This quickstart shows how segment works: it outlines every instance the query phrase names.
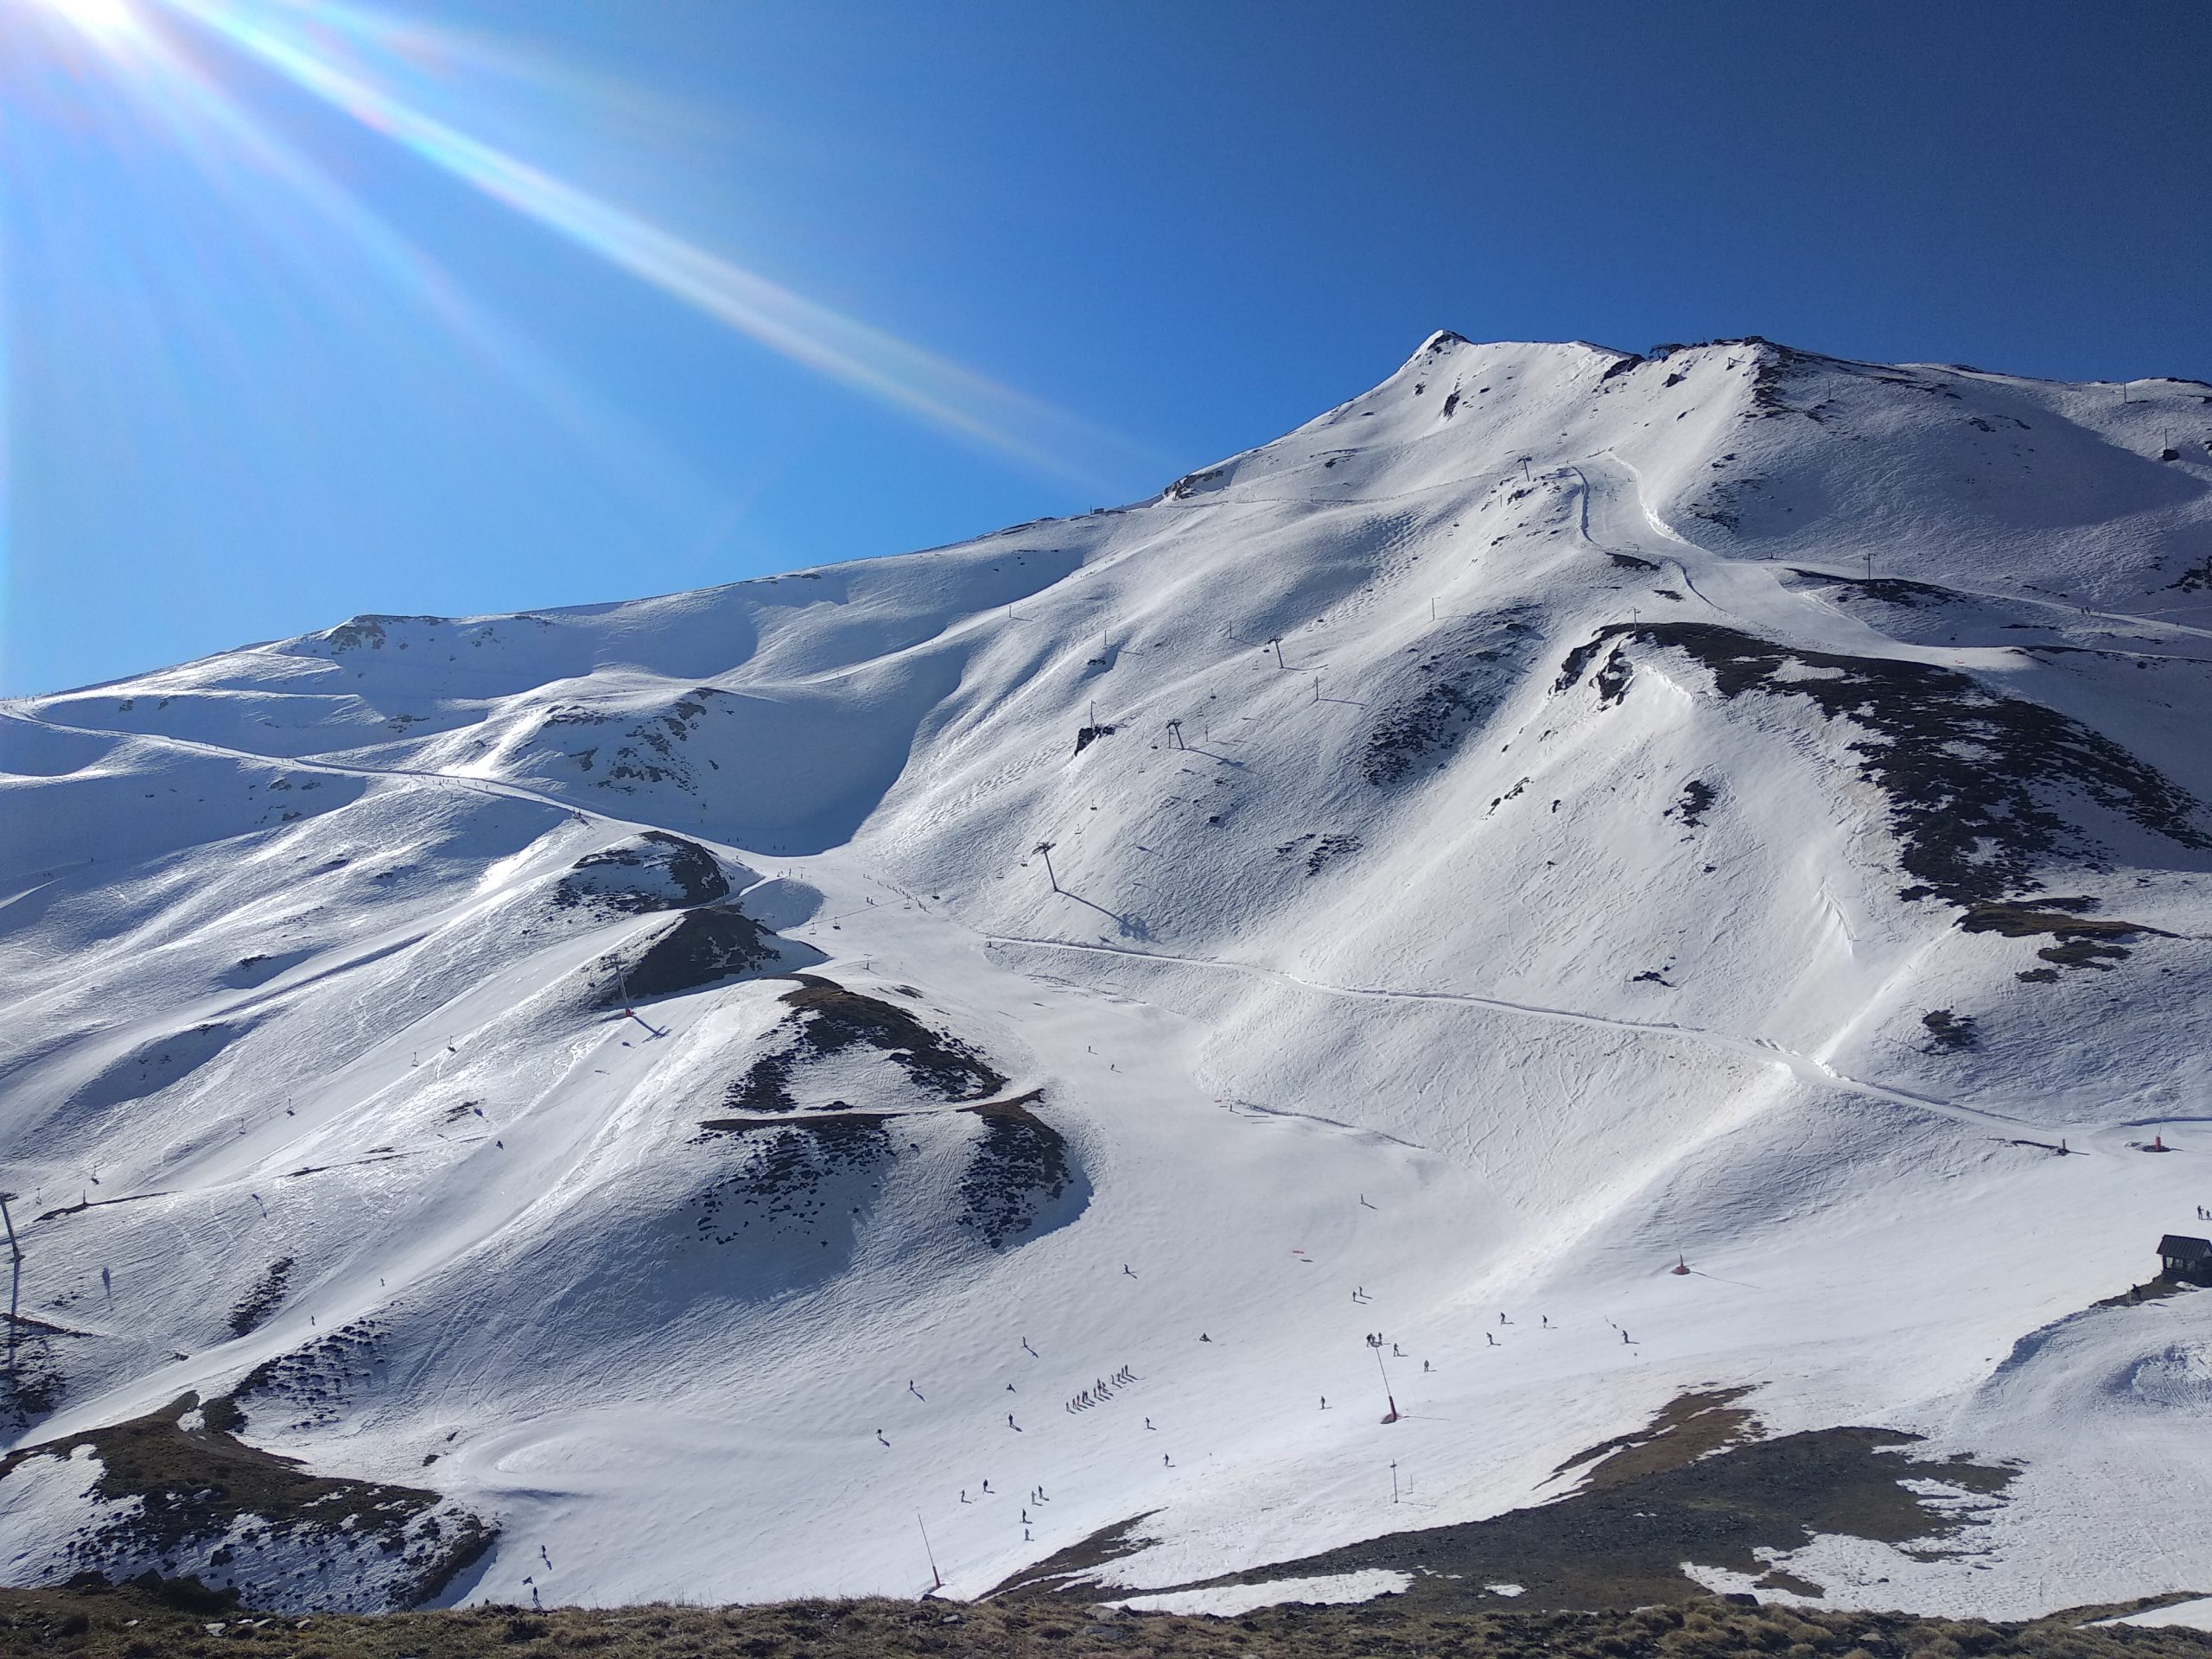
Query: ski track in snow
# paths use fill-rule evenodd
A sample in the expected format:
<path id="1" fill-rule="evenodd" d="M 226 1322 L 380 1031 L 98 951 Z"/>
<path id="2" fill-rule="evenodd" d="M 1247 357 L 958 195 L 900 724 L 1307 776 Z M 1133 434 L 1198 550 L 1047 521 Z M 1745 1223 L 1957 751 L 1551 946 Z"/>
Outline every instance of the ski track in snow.
<path id="1" fill-rule="evenodd" d="M 1381 1001 L 1456 1005 L 1590 1027 L 1681 1038 L 1779 1066 L 1808 1082 L 1832 1085 L 1853 1093 L 1991 1129 L 2015 1131 L 2038 1127 L 2024 1120 L 1991 1113 L 1851 1077 L 1822 1062 L 1765 1039 L 1738 1037 L 1669 1022 L 1628 1020 L 1569 1009 L 1524 1004 L 1472 993 L 1342 986 L 1306 978 L 1266 965 L 1215 958 L 1181 957 L 1127 947 L 1009 935 L 988 935 L 991 943 L 1033 948 L 1127 957 L 1169 964 L 1237 972 L 1324 995 Z"/>

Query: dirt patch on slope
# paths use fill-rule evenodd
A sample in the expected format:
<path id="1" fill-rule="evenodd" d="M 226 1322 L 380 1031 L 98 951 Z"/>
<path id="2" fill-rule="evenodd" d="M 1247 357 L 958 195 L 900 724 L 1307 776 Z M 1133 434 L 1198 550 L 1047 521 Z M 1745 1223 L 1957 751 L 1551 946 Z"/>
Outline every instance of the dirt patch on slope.
<path id="1" fill-rule="evenodd" d="M 2049 935 L 2056 943 L 2037 950 L 2037 957 L 2059 967 L 2107 969 L 2132 954 L 2126 944 L 2142 937 L 2174 938 L 2166 931 L 2129 921 L 2094 918 L 2084 913 L 2097 907 L 2099 901 L 2092 897 L 2044 898 L 2034 903 L 2008 902 L 1974 905 L 1958 920 L 1957 926 L 1966 933 L 1994 932 L 2010 939 Z M 2017 976 L 2023 979 L 2047 981 L 2056 977 L 2055 969 L 2031 969 Z"/>
<path id="2" fill-rule="evenodd" d="M 1683 1466 L 1757 1436 L 1759 1427 L 1754 1413 L 1733 1403 L 1752 1391 L 1749 1385 L 1684 1393 L 1663 1408 L 1643 1431 L 1608 1439 L 1565 1460 L 1552 1473 L 1553 1481 L 1580 1468 L 1585 1471 L 1578 1489 L 1586 1493 Z"/>
<path id="3" fill-rule="evenodd" d="M 162 1578 L 191 1577 L 251 1598 L 278 1589 L 282 1568 L 257 1569 L 257 1560 L 363 1555 L 384 1582 L 376 1602 L 410 1607 L 435 1594 L 493 1542 L 493 1530 L 472 1514 L 447 1508 L 435 1491 L 314 1475 L 292 1460 L 247 1446 L 234 1436 L 243 1420 L 227 1396 L 213 1400 L 193 1419 L 198 1395 L 190 1394 L 146 1416 L 18 1451 L 0 1462 L 0 1483 L 35 1457 L 63 1459 L 88 1446 L 99 1471 L 89 1491 L 105 1506 L 67 1545 L 67 1554 L 87 1573 L 143 1567 Z"/>
<path id="4" fill-rule="evenodd" d="M 1499 1604 L 1487 1585 L 1521 1585 L 1528 1607 L 1604 1609 L 1697 1600 L 1711 1594 L 1681 1570 L 1685 1562 L 1758 1575 L 1776 1589 L 1786 1587 L 1758 1551 L 1792 1552 L 1819 1534 L 1838 1534 L 1908 1547 L 1916 1554 L 1939 1553 L 1976 1517 L 1957 1508 L 1937 1509 L 1904 1482 L 1937 1482 L 1962 1494 L 2000 1495 L 2017 1471 L 1962 1460 L 1921 1461 L 1901 1451 L 1918 1437 L 1872 1427 L 1841 1427 L 1744 1443 L 1751 1417 L 1732 1403 L 1742 1389 L 1686 1394 L 1659 1414 L 1647 1431 L 1598 1446 L 1560 1465 L 1556 1477 L 1601 1456 L 1575 1491 L 1561 1499 L 1479 1522 L 1403 1532 L 1198 1583 L 1157 1587 L 1180 1590 L 1387 1568 L 1412 1575 L 1402 1602 L 1423 1609 Z M 1099 1567 L 1143 1548 L 1128 1540 L 1134 1521 L 1085 1541 L 1083 1566 L 1051 1560 L 1001 1586 L 995 1594 L 1096 1599 Z M 1790 1580 L 1797 1593 L 1817 1594 L 1820 1587 Z"/>

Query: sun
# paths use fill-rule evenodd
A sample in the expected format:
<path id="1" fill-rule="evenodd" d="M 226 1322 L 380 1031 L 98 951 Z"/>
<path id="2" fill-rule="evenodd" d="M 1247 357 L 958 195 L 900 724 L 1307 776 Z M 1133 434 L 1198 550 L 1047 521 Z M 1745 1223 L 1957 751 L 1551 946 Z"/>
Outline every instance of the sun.
<path id="1" fill-rule="evenodd" d="M 137 26 L 137 18 L 130 0 L 35 0 L 35 3 L 62 17 L 97 40 L 111 41 L 128 33 Z"/>

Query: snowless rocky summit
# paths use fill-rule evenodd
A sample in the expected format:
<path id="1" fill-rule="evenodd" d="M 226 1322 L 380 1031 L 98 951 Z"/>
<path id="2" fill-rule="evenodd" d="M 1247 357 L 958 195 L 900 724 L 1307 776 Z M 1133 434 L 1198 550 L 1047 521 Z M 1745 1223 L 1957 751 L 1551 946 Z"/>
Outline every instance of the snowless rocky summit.
<path id="1" fill-rule="evenodd" d="M 2212 1294 L 2147 1294 L 2161 1235 L 2212 1232 L 2212 1088 L 2205 1034 L 2212 772 L 2212 388 L 2184 381 L 2058 385 L 1957 366 L 1866 365 L 1745 340 L 1628 353 L 1436 335 L 1376 390 L 1141 503 L 929 551 L 620 604 L 478 619 L 376 616 L 118 683 L 0 706 L 0 1173 L 22 1254 L 0 1468 L 0 1580 L 188 1572 L 273 1605 L 760 1598 L 927 1588 L 973 1595 L 1014 1578 L 1123 1596 L 1314 1558 L 1363 1565 L 1299 1592 L 1507 1594 L 1443 1560 L 1343 1553 L 1562 1499 L 1599 1447 L 1727 1419 L 1716 1446 L 1853 1427 L 1927 1503 L 1924 1540 L 1821 1517 L 1729 1560 L 1665 1536 L 1654 1548 L 1711 1587 L 1999 1616 L 2212 1585 Z"/>

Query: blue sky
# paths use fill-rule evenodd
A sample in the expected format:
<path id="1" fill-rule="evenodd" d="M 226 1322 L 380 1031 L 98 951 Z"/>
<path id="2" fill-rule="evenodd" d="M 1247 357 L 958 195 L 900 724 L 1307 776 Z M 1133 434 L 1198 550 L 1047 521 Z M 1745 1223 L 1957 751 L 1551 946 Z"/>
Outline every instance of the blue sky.
<path id="1" fill-rule="evenodd" d="M 1955 361 L 2065 378 L 2212 374 L 2212 10 L 2199 3 L 750 3 L 748 0 L 0 0 L 0 693 L 54 690 L 375 612 L 470 613 L 620 598 L 908 549 L 1149 493 L 1178 473 L 1273 436 L 1384 376 L 1438 326 L 1481 338 L 1587 338 L 1621 346 L 1751 332 L 1847 356 Z"/>

